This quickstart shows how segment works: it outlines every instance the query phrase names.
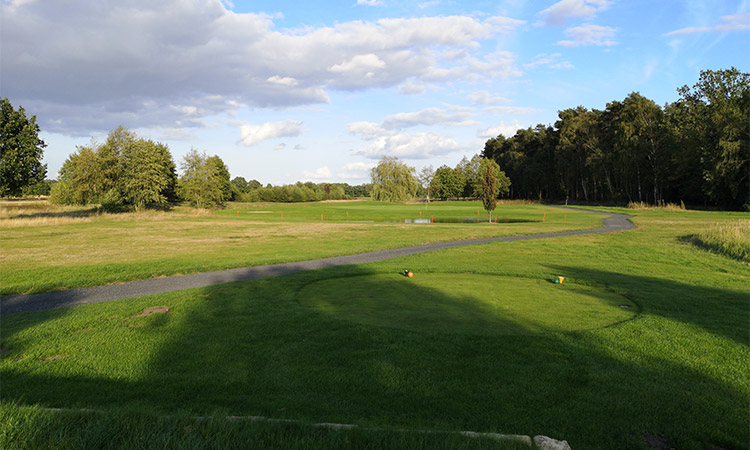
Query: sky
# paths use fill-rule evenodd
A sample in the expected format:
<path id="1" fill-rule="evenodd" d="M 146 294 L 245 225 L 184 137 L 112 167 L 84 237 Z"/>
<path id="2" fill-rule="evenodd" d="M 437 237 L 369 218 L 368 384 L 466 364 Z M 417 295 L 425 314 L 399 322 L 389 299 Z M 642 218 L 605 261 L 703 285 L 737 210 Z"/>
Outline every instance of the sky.
<path id="1" fill-rule="evenodd" d="M 369 183 L 369 171 L 384 156 L 395 156 L 414 168 L 450 166 L 481 152 L 487 139 L 502 134 L 509 138 L 520 128 L 554 124 L 559 110 L 581 106 L 597 110 L 636 91 L 661 105 L 678 100 L 677 87 L 696 84 L 701 70 L 737 69 L 750 72 L 750 0 L 564 0 L 560 1 L 340 0 L 317 2 L 294 0 L 0 0 L 0 95 L 37 118 L 45 148 L 48 178 L 55 178 L 64 161 L 78 146 L 104 142 L 109 131 L 121 125 L 143 137 L 167 144 L 177 165 L 191 148 L 221 157 L 232 175 L 278 185 L 300 181 Z"/>

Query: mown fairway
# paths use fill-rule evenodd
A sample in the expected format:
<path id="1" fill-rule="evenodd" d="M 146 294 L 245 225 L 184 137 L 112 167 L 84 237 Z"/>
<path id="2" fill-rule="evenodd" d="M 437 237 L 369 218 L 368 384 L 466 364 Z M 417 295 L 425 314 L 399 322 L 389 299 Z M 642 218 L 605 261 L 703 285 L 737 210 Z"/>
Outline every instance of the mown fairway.
<path id="1" fill-rule="evenodd" d="M 569 441 L 573 448 L 647 448 L 648 440 L 677 448 L 747 448 L 749 439 L 747 411 L 750 392 L 749 298 L 750 274 L 747 263 L 699 249 L 685 239 L 716 222 L 742 218 L 742 214 L 644 210 L 635 212 L 638 229 L 620 233 L 470 246 L 373 263 L 65 309 L 2 316 L 2 416 L 6 425 L 0 433 L 0 447 L 23 441 L 69 448 L 107 442 L 106 435 L 128 448 L 155 441 L 162 448 L 205 445 L 214 429 L 227 446 L 255 438 L 269 446 L 300 448 L 388 447 L 395 448 L 488 448 L 496 443 L 392 431 L 397 429 L 455 431 L 464 430 L 531 435 L 542 434 Z M 337 223 L 334 230 L 374 248 L 393 235 L 404 242 L 501 232 L 487 224 L 429 226 Z M 220 415 L 255 415 L 308 422 L 352 423 L 381 432 L 333 432 L 298 425 L 266 424 L 242 427 L 221 421 Z M 281 227 L 278 223 L 251 224 L 225 210 L 215 217 L 167 219 L 179 224 L 196 220 L 210 224 Z M 103 225 L 145 227 L 140 221 L 98 217 L 90 222 L 66 224 L 61 228 Z M 106 412 L 58 414 L 15 407 L 36 404 L 46 407 L 91 408 Z M 519 206 L 513 217 L 539 217 L 543 206 Z M 169 313 L 137 317 L 145 308 L 167 306 Z M 186 416 L 215 414 L 215 421 L 198 423 Z M 300 251 L 309 247 L 297 237 L 285 241 Z M 559 226 L 547 222 L 502 225 L 526 227 Z M 549 283 L 557 276 L 566 276 L 563 286 Z M 400 275 L 406 268 L 416 273 L 413 280 Z"/>
<path id="2" fill-rule="evenodd" d="M 601 226 L 601 215 L 556 209 L 539 205 L 500 205 L 496 211 L 499 220 L 517 220 L 523 222 L 458 224 L 454 223 L 406 224 L 404 220 L 466 218 L 473 220 L 488 218 L 480 202 L 443 202 L 429 204 L 395 204 L 362 201 L 302 204 L 230 204 L 226 210 L 197 212 L 180 208 L 170 213 L 99 215 L 90 210 L 50 208 L 39 202 L 3 202 L 0 216 L 0 271 L 3 275 L 0 294 L 45 292 L 58 289 L 97 285 L 183 273 L 198 272 L 328 257 L 434 242 L 496 236 L 594 228 Z"/>

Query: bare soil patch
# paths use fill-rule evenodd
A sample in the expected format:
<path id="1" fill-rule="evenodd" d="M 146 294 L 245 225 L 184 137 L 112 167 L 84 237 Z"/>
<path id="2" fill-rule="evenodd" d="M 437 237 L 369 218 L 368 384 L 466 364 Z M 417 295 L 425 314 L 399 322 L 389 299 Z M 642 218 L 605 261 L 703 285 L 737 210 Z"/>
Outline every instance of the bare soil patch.
<path id="1" fill-rule="evenodd" d="M 68 356 L 66 355 L 55 355 L 53 356 L 39 358 L 40 361 L 53 361 L 65 358 Z"/>
<path id="2" fill-rule="evenodd" d="M 129 317 L 129 318 L 125 319 L 126 321 L 134 318 L 145 317 L 149 316 L 153 314 L 165 314 L 169 312 L 169 308 L 165 306 L 160 306 L 156 307 L 152 307 L 143 309 L 141 313 Z"/>

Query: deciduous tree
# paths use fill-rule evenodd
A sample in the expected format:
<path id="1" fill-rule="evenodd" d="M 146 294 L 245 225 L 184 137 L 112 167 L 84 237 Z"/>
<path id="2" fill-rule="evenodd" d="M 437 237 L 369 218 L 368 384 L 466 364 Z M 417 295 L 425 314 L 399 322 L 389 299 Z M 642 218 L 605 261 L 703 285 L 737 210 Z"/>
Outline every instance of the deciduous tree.
<path id="1" fill-rule="evenodd" d="M 377 166 L 371 170 L 372 188 L 372 197 L 374 200 L 395 202 L 396 201 L 403 201 L 413 197 L 416 193 L 418 185 L 415 169 L 401 162 L 395 157 L 389 157 L 385 156 L 380 161 Z"/>
<path id="2" fill-rule="evenodd" d="M 110 132 L 104 144 L 93 143 L 88 146 L 82 146 L 66 160 L 60 171 L 59 182 L 52 188 L 50 201 L 63 204 L 79 204 L 100 203 L 105 209 L 114 210 L 124 205 L 130 205 L 139 210 L 149 204 L 162 204 L 175 197 L 176 174 L 174 162 L 167 146 L 147 139 L 138 138 L 136 134 L 121 126 Z"/>
<path id="3" fill-rule="evenodd" d="M 222 160 L 217 156 L 209 157 L 205 152 L 199 152 L 195 149 L 191 149 L 183 158 L 181 169 L 183 173 L 179 180 L 178 191 L 181 198 L 191 202 L 198 208 L 204 208 L 216 205 L 222 205 L 224 201 L 228 200 L 227 195 L 231 197 L 231 184 L 229 180 L 229 174 Z"/>
<path id="4" fill-rule="evenodd" d="M 750 206 L 750 124 L 750 74 L 741 72 L 735 68 L 725 70 L 714 71 L 710 70 L 701 71 L 699 81 L 692 87 L 684 86 L 678 91 L 687 114 L 695 116 L 704 122 L 704 129 L 699 138 L 701 142 L 701 153 L 704 190 L 710 200 L 735 208 L 740 208 L 744 205 Z"/>
<path id="5" fill-rule="evenodd" d="M 431 164 L 427 166 L 423 167 L 419 174 L 419 181 L 426 194 L 427 203 L 430 203 L 431 183 L 435 172 Z"/>
<path id="6" fill-rule="evenodd" d="M 42 164 L 43 150 L 47 145 L 38 136 L 40 129 L 36 122 L 36 116 L 27 117 L 23 106 L 16 111 L 6 97 L 0 101 L 0 196 L 19 196 L 27 186 L 44 182 L 46 174 L 46 164 Z"/>
<path id="7" fill-rule="evenodd" d="M 446 165 L 443 165 L 436 170 L 432 181 L 431 188 L 435 196 L 438 198 L 446 199 L 451 198 L 459 198 L 462 194 L 464 189 L 465 181 L 461 172 L 451 168 Z"/>
<path id="8" fill-rule="evenodd" d="M 494 160 L 487 158 L 482 158 L 479 162 L 479 166 L 477 170 L 478 174 L 478 193 L 482 199 L 484 208 L 488 213 L 490 219 L 492 211 L 496 208 L 498 195 L 501 194 L 507 194 L 509 190 L 510 181 Z"/>

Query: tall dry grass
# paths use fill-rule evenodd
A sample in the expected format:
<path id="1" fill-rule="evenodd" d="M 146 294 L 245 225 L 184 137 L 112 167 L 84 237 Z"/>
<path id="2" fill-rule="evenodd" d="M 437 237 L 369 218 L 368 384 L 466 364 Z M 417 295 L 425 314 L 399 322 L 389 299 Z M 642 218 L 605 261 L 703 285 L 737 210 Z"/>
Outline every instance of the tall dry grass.
<path id="1" fill-rule="evenodd" d="M 209 210 L 201 210 L 184 207 L 179 207 L 172 211 L 146 210 L 135 212 L 109 213 L 101 211 L 96 205 L 76 206 L 68 206 L 51 204 L 45 199 L 26 199 L 24 200 L 0 200 L 0 228 L 12 228 L 42 226 L 51 226 L 90 222 L 97 218 L 107 218 L 122 221 L 159 221 L 176 216 L 170 212 L 175 212 L 181 215 L 204 216 L 210 215 Z"/>
<path id="2" fill-rule="evenodd" d="M 714 252 L 742 261 L 750 263 L 750 220 L 744 219 L 732 221 L 715 223 L 711 227 L 696 235 L 689 236 L 690 241 L 694 244 Z"/>
<path id="3" fill-rule="evenodd" d="M 91 221 L 93 216 L 97 215 L 96 208 L 89 206 L 68 206 L 52 205 L 45 199 L 32 199 L 30 200 L 6 200 L 0 201 L 0 228 L 10 228 L 34 226 L 65 225 L 64 224 L 87 222 Z"/>
<path id="4" fill-rule="evenodd" d="M 643 202 L 632 202 L 632 201 L 628 203 L 627 208 L 636 210 L 655 209 L 670 211 L 682 211 L 686 210 L 685 203 L 681 201 L 679 205 L 672 203 L 666 203 L 662 201 L 654 205 Z"/>

